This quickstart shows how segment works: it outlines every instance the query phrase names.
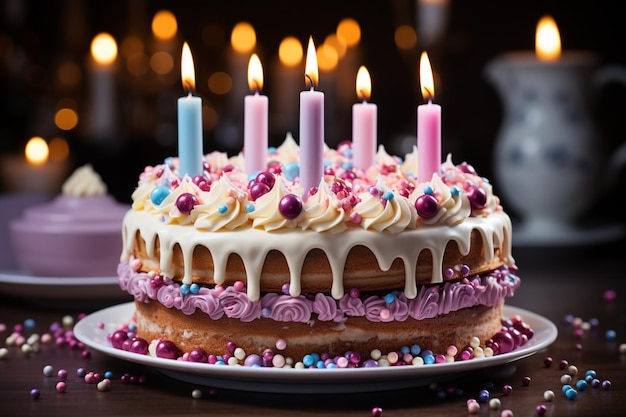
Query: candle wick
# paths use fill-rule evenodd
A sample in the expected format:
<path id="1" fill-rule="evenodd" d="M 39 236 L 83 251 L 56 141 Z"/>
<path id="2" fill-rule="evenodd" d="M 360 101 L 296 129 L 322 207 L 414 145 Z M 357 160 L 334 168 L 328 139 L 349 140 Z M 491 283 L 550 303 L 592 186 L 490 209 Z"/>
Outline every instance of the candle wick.
<path id="1" fill-rule="evenodd" d="M 431 103 L 434 95 L 433 94 L 428 87 L 424 87 L 425 92 L 426 91 L 428 98 L 428 102 Z"/>
<path id="2" fill-rule="evenodd" d="M 309 85 L 311 90 L 314 90 L 314 83 L 312 78 L 309 74 L 305 74 L 305 79 Z"/>

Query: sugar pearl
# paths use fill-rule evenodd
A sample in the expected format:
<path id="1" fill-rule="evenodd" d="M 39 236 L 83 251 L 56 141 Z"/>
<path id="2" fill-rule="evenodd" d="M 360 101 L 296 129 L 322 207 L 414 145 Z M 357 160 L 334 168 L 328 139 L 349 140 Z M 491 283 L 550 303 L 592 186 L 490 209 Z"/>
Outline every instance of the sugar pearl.
<path id="1" fill-rule="evenodd" d="M 572 365 L 570 365 L 567 369 L 567 373 L 572 376 L 576 376 L 578 374 L 578 370 L 576 366 Z"/>
<path id="2" fill-rule="evenodd" d="M 200 399 L 202 396 L 202 391 L 199 389 L 194 389 L 191 394 L 193 399 Z"/>
<path id="3" fill-rule="evenodd" d="M 561 376 L 560 380 L 561 384 L 569 384 L 572 380 L 572 376 L 568 374 L 565 374 Z"/>
<path id="4" fill-rule="evenodd" d="M 234 355 L 238 360 L 242 360 L 246 357 L 246 353 L 244 349 L 240 348 L 236 348 L 234 351 Z"/>
<path id="5" fill-rule="evenodd" d="M 63 381 L 59 381 L 56 385 L 56 391 L 60 393 L 62 393 L 66 391 L 67 386 L 65 382 Z"/>
<path id="6" fill-rule="evenodd" d="M 40 396 L 40 390 L 35 388 L 30 391 L 30 396 L 34 399 L 38 399 Z"/>
<path id="7" fill-rule="evenodd" d="M 543 395 L 543 396 L 546 401 L 553 401 L 553 400 L 555 397 L 555 393 L 551 390 L 546 390 Z"/>
<path id="8" fill-rule="evenodd" d="M 97 384 L 97 389 L 102 392 L 109 391 L 111 383 L 110 380 L 105 378 Z"/>
<path id="9" fill-rule="evenodd" d="M 8 354 L 9 352 L 7 348 L 2 347 L 1 349 L 0 347 L 0 359 L 4 359 L 8 357 Z"/>
<path id="10" fill-rule="evenodd" d="M 501 403 L 500 399 L 496 398 L 492 398 L 489 402 L 489 408 L 493 410 L 496 410 L 500 408 L 501 404 Z"/>
<path id="11" fill-rule="evenodd" d="M 480 346 L 480 340 L 479 338 L 474 336 L 474 337 L 471 338 L 470 341 L 469 345 L 473 348 L 475 349 Z"/>
<path id="12" fill-rule="evenodd" d="M 503 417 L 514 417 L 514 413 L 510 409 L 506 409 L 502 411 L 500 416 Z"/>
<path id="13" fill-rule="evenodd" d="M 62 319 L 62 323 L 64 327 L 70 327 L 74 324 L 74 320 L 72 316 L 70 315 L 65 315 Z"/>
<path id="14" fill-rule="evenodd" d="M 53 366 L 49 365 L 45 365 L 43 368 L 43 372 L 44 376 L 50 377 L 53 376 L 54 372 L 54 370 Z"/>
<path id="15" fill-rule="evenodd" d="M 547 411 L 547 407 L 543 404 L 541 404 L 536 407 L 536 411 L 537 415 L 542 416 L 544 416 L 545 415 Z"/>
<path id="16" fill-rule="evenodd" d="M 531 382 L 531 378 L 528 376 L 524 376 L 522 380 L 522 384 L 525 386 L 529 386 Z"/>
<path id="17" fill-rule="evenodd" d="M 373 349 L 370 354 L 370 357 L 375 360 L 379 360 L 381 358 L 382 354 L 380 350 L 378 349 Z"/>
<path id="18" fill-rule="evenodd" d="M 480 409 L 480 405 L 475 400 L 471 400 L 467 402 L 467 407 L 468 413 L 472 414 L 476 414 L 478 413 Z"/>
<path id="19" fill-rule="evenodd" d="M 287 344 L 285 340 L 283 339 L 278 339 L 275 344 L 276 348 L 276 349 L 280 350 L 284 350 L 286 348 Z"/>

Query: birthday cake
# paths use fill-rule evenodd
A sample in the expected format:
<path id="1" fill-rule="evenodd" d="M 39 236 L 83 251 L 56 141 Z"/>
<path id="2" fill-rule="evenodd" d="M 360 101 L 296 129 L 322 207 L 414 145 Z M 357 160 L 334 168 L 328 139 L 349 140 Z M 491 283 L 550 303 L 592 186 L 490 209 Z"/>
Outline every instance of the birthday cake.
<path id="1" fill-rule="evenodd" d="M 509 352 L 532 336 L 532 331 L 518 318 L 512 321 L 501 317 L 505 298 L 513 295 L 520 282 L 511 252 L 511 222 L 489 184 L 466 163 L 455 165 L 449 155 L 429 181 L 418 182 L 413 174 L 417 164 L 416 149 L 403 159 L 389 155 L 380 145 L 373 165 L 365 171 L 353 166 L 351 143 L 341 143 L 337 149 L 324 148 L 324 171 L 319 185 L 304 193 L 299 184 L 300 148 L 289 135 L 280 147 L 269 149 L 267 169 L 250 175 L 243 171 L 242 155 L 231 157 L 215 151 L 203 157 L 203 175 L 179 177 L 178 158 L 168 158 L 161 164 L 144 168 L 132 197 L 132 207 L 123 221 L 123 251 L 118 270 L 120 287 L 134 297 L 136 309 L 131 333 L 113 335 L 112 344 L 128 350 L 135 339 L 152 355 L 213 363 L 270 366 L 355 366 L 402 362 L 425 360 L 418 352 L 429 352 L 437 362 Z"/>

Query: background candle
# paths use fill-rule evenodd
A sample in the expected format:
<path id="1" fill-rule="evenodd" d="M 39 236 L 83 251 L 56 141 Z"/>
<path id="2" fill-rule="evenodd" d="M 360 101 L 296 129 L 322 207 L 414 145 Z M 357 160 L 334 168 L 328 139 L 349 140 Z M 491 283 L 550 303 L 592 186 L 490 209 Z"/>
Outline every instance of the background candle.
<path id="1" fill-rule="evenodd" d="M 200 97 L 191 96 L 195 86 L 195 73 L 193 59 L 190 49 L 187 43 L 185 42 L 182 49 L 181 70 L 181 77 L 184 90 L 188 91 L 188 95 L 178 99 L 178 142 L 179 164 L 179 174 L 181 177 L 188 175 L 191 177 L 202 174 L 203 170 L 202 163 L 203 152 L 202 141 L 202 101 Z"/>
<path id="2" fill-rule="evenodd" d="M 434 82 L 429 60 L 426 52 L 422 52 L 420 59 L 420 75 L 421 89 L 423 97 L 428 100 L 427 104 L 418 106 L 417 113 L 417 140 L 418 162 L 418 182 L 427 182 L 431 180 L 433 174 L 439 172 L 441 161 L 441 106 L 431 103 L 434 96 Z"/>
<path id="3" fill-rule="evenodd" d="M 89 62 L 90 90 L 90 125 L 89 134 L 93 137 L 99 140 L 105 139 L 112 140 L 116 132 L 115 129 L 117 121 L 117 116 L 115 111 L 116 105 L 116 72 L 115 63 L 117 56 L 117 45 L 115 39 L 107 33 L 100 33 L 93 38 L 90 49 L 92 55 Z"/>
<path id="4" fill-rule="evenodd" d="M 248 175 L 266 168 L 267 161 L 268 131 L 268 97 L 259 93 L 263 86 L 263 71 L 261 63 L 257 55 L 253 54 L 250 59 L 248 69 L 248 83 L 251 91 L 254 91 L 254 95 L 247 95 L 244 99 L 244 158 L 245 170 Z"/>
<path id="5" fill-rule="evenodd" d="M 318 81 L 318 73 L 316 52 L 311 36 L 308 43 L 305 71 L 305 80 L 310 87 L 310 91 L 301 91 L 300 96 L 300 184 L 303 189 L 303 198 L 307 199 L 307 194 L 312 187 L 317 187 L 321 180 L 323 173 L 324 122 L 324 93 L 313 90 Z"/>
<path id="6" fill-rule="evenodd" d="M 356 83 L 356 92 L 359 99 L 362 99 L 362 103 L 357 103 L 352 106 L 353 123 L 352 128 L 353 152 L 353 161 L 355 166 L 365 170 L 374 164 L 377 140 L 377 105 L 368 102 L 371 92 L 371 79 L 369 73 L 365 67 L 361 66 L 357 74 Z"/>

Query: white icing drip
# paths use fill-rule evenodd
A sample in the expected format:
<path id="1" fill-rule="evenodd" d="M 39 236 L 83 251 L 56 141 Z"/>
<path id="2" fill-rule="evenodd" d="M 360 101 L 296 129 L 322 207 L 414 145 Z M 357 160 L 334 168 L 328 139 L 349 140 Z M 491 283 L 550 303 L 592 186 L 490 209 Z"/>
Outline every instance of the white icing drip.
<path id="1" fill-rule="evenodd" d="M 256 301 L 260 295 L 260 277 L 265 257 L 272 250 L 277 250 L 285 256 L 290 272 L 290 292 L 293 297 L 299 295 L 301 290 L 300 275 L 307 253 L 314 249 L 322 249 L 327 256 L 332 272 L 332 296 L 337 299 L 344 295 L 343 274 L 346 258 L 352 248 L 359 245 L 366 247 L 374 254 L 381 270 L 388 270 L 395 259 L 400 258 L 405 264 L 405 293 L 408 299 L 417 296 L 417 285 L 415 275 L 417 259 L 421 250 L 428 250 L 432 253 L 433 271 L 431 283 L 443 283 L 443 256 L 447 243 L 455 240 L 462 255 L 469 253 L 471 232 L 477 229 L 483 238 L 485 261 L 493 259 L 495 247 L 500 247 L 501 255 L 509 265 L 515 263 L 511 255 L 511 220 L 505 212 L 499 211 L 485 217 L 472 217 L 455 226 L 438 226 L 405 231 L 397 234 L 375 232 L 352 227 L 340 234 L 318 233 L 313 231 L 284 229 L 270 233 L 254 228 L 243 228 L 233 232 L 221 232 L 207 233 L 182 225 L 163 225 L 157 217 L 141 211 L 130 210 L 124 219 L 123 236 L 124 247 L 121 259 L 128 260 L 133 250 L 134 236 L 138 231 L 146 243 L 148 256 L 154 257 L 155 241 L 158 235 L 160 246 L 160 267 L 164 275 L 173 276 L 171 269 L 173 248 L 177 243 L 182 251 L 184 266 L 183 284 L 192 284 L 192 253 L 196 246 L 205 246 L 210 252 L 214 262 L 214 281 L 218 284 L 225 282 L 227 257 L 232 253 L 240 255 L 246 268 L 248 298 Z M 256 241 L 263 244 L 250 244 Z"/>

